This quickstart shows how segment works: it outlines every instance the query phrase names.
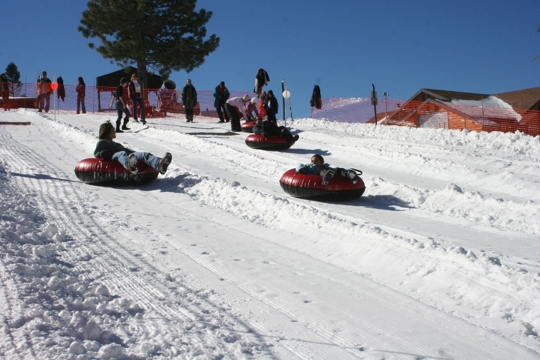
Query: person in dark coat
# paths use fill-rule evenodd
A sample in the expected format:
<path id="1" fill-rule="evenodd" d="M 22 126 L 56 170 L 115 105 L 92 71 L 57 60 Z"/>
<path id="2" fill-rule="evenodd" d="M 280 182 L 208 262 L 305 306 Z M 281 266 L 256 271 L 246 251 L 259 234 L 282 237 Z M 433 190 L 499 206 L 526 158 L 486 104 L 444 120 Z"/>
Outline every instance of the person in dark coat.
<path id="1" fill-rule="evenodd" d="M 225 102 L 229 99 L 230 95 L 229 91 L 226 87 L 224 81 L 220 81 L 222 82 L 216 87 L 213 95 L 215 98 L 214 106 L 216 109 L 218 116 L 220 120 L 219 123 L 229 122 L 229 117 L 225 109 Z"/>
<path id="2" fill-rule="evenodd" d="M 123 130 L 131 130 L 127 126 L 129 119 L 130 113 L 127 107 L 125 95 L 124 90 L 128 85 L 128 80 L 125 78 L 121 78 L 120 83 L 116 90 L 115 95 L 116 102 L 115 107 L 117 111 L 118 117 L 116 123 L 116 133 L 123 133 L 122 129 Z M 123 114 L 125 113 L 124 122 L 121 130 L 120 126 Z"/>
<path id="3" fill-rule="evenodd" d="M 4 110 L 5 111 L 10 110 L 9 101 L 9 86 L 7 77 L 3 72 L 0 76 L 0 92 L 3 100 Z"/>
<path id="4" fill-rule="evenodd" d="M 321 109 L 322 105 L 320 87 L 317 85 L 315 85 L 313 91 L 312 96 L 310 102 L 311 107 L 314 107 L 318 109 Z"/>
<path id="5" fill-rule="evenodd" d="M 287 128 L 283 126 L 278 126 L 273 122 L 269 120 L 263 120 L 259 117 L 256 124 L 254 126 L 252 131 L 256 134 L 262 135 L 266 137 L 272 136 L 276 136 L 283 137 L 289 144 L 293 144 L 299 139 L 299 135 L 295 135 L 293 136 Z"/>
<path id="6" fill-rule="evenodd" d="M 322 176 L 322 184 L 325 185 L 336 175 L 338 175 L 347 178 L 352 184 L 356 184 L 359 178 L 357 172 L 351 169 L 346 169 L 337 167 L 333 168 L 328 164 L 324 162 L 324 158 L 320 154 L 316 154 L 312 156 L 310 164 L 299 164 L 296 168 L 297 173 L 314 175 L 318 174 Z"/>
<path id="7" fill-rule="evenodd" d="M 258 98 L 259 97 L 260 97 L 262 90 L 263 86 L 267 84 L 270 80 L 268 74 L 264 69 L 260 68 L 257 73 L 255 79 L 255 84 L 254 91 Z"/>
<path id="8" fill-rule="evenodd" d="M 277 100 L 274 95 L 272 89 L 267 92 L 265 103 L 265 109 L 268 121 L 272 121 L 273 123 L 277 125 L 277 121 L 276 114 L 278 113 L 279 105 L 279 104 Z"/>
<path id="9" fill-rule="evenodd" d="M 133 117 L 136 122 L 138 122 L 138 105 L 141 112 L 141 122 L 144 126 L 146 123 L 145 117 L 144 92 L 143 85 L 138 80 L 138 75 L 134 72 L 131 77 L 131 80 L 128 85 L 128 95 L 131 101 L 133 108 Z"/>
<path id="10" fill-rule="evenodd" d="M 57 92 L 58 99 L 60 99 L 63 101 L 65 101 L 66 94 L 64 84 L 63 78 L 60 75 L 57 80 L 58 87 Z"/>
<path id="11" fill-rule="evenodd" d="M 80 114 L 81 106 L 82 108 L 82 114 L 86 113 L 85 102 L 85 83 L 82 77 L 78 77 L 78 84 L 76 88 L 77 98 L 77 114 Z"/>
<path id="12" fill-rule="evenodd" d="M 182 101 L 185 111 L 186 122 L 193 122 L 194 110 L 197 103 L 197 93 L 195 88 L 192 84 L 191 79 L 187 79 L 186 85 L 183 89 L 182 94 Z"/>

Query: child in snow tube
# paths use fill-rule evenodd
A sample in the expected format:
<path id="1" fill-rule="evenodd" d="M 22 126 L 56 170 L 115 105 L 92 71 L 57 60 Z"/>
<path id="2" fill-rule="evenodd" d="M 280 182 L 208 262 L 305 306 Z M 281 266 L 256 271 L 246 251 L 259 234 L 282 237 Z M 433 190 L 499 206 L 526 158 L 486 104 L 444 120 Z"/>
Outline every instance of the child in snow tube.
<path id="1" fill-rule="evenodd" d="M 165 174 L 173 156 L 167 152 L 164 157 L 160 158 L 148 152 L 136 152 L 112 140 L 116 137 L 116 132 L 114 127 L 109 120 L 108 122 L 101 124 L 99 131 L 99 138 L 94 153 L 95 157 L 108 161 L 112 160 L 121 164 L 126 171 L 125 174 L 138 175 L 139 171 L 138 162 L 140 161 L 163 174 Z M 101 182 L 98 180 L 107 177 L 100 177 L 99 174 L 93 174 L 96 181 L 91 181 L 91 179 L 84 176 L 82 171 L 76 171 L 77 175 L 80 179 L 80 175 L 84 177 L 83 181 L 93 183 Z M 78 166 L 79 170 L 83 170 L 83 168 Z M 121 181 L 125 183 L 126 181 Z"/>
<path id="2" fill-rule="evenodd" d="M 365 192 L 365 185 L 359 175 L 362 171 L 350 169 L 332 168 L 326 163 L 321 155 L 315 154 L 311 160 L 311 164 L 301 164 L 294 168 L 284 173 L 280 180 L 280 185 L 284 191 L 294 197 L 317 200 L 330 201 L 344 201 L 357 199 Z"/>
<path id="3" fill-rule="evenodd" d="M 278 136 L 284 138 L 286 142 L 290 145 L 294 144 L 299 138 L 299 135 L 292 135 L 290 131 L 284 126 L 277 126 L 273 121 L 269 120 L 263 120 L 259 117 L 256 123 L 253 127 L 253 133 L 255 134 L 262 135 L 266 137 L 274 136 Z"/>
<path id="4" fill-rule="evenodd" d="M 358 176 L 356 171 L 349 169 L 335 168 L 331 168 L 330 165 L 324 162 L 324 158 L 320 154 L 316 154 L 312 156 L 310 164 L 299 164 L 296 168 L 297 173 L 305 174 L 309 174 L 313 175 L 318 174 L 322 176 L 322 184 L 324 185 L 328 184 L 331 179 L 337 174 L 347 178 L 352 184 L 356 184 L 358 180 Z"/>

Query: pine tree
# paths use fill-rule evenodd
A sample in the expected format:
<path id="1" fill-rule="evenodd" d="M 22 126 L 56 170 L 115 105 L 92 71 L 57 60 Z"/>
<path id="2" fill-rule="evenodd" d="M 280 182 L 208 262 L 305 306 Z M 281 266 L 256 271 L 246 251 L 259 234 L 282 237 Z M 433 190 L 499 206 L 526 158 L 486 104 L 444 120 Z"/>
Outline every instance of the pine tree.
<path id="1" fill-rule="evenodd" d="M 8 84 L 10 93 L 10 97 L 17 96 L 21 95 L 23 85 L 20 81 L 20 73 L 17 66 L 12 61 L 6 66 L 5 74 L 8 80 Z"/>
<path id="2" fill-rule="evenodd" d="M 165 80 L 174 71 L 185 70 L 189 72 L 198 67 L 203 63 L 206 56 L 217 48 L 220 40 L 216 35 L 211 35 L 206 41 L 206 24 L 212 16 L 212 12 L 202 9 L 195 12 L 196 0 L 91 0 L 87 3 L 89 9 L 84 11 L 78 29 L 85 38 L 97 38 L 101 41 L 101 45 L 97 46 L 93 43 L 89 43 L 89 47 L 94 49 L 105 58 L 112 59 L 111 63 L 115 62 L 122 67 L 133 66 L 138 69 L 138 75 L 146 84 L 146 72 L 148 67 L 158 72 Z"/>

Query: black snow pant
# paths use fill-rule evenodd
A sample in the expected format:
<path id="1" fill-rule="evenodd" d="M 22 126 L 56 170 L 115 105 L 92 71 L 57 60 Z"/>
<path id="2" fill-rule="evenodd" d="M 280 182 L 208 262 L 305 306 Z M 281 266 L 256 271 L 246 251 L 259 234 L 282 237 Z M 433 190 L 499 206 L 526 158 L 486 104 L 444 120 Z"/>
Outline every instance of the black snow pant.
<path id="1" fill-rule="evenodd" d="M 231 130 L 234 131 L 241 131 L 240 120 L 237 109 L 236 107 L 229 104 L 225 104 L 225 109 L 230 119 L 231 123 Z"/>

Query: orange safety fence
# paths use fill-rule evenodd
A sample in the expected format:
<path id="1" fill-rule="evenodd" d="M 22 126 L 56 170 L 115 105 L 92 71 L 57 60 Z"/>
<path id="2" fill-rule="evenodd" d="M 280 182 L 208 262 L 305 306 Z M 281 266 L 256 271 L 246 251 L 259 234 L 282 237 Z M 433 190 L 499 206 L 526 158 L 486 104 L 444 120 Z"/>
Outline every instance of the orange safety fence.
<path id="1" fill-rule="evenodd" d="M 430 128 L 464 129 L 490 132 L 494 131 L 509 132 L 519 131 L 537 137 L 540 133 L 540 111 L 523 109 L 507 108 L 497 106 L 469 105 L 449 102 L 433 101 L 404 101 L 386 98 L 388 99 L 379 99 L 376 109 L 377 113 L 377 123 L 383 125 L 389 125 Z M 375 110 L 370 98 L 324 98 L 320 109 L 312 108 L 311 118 L 342 122 L 375 123 Z"/>

